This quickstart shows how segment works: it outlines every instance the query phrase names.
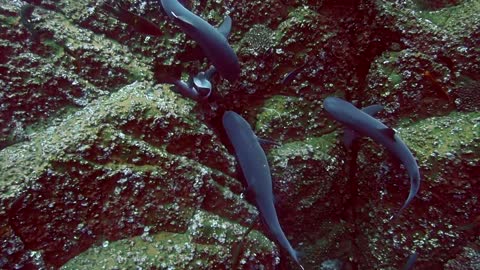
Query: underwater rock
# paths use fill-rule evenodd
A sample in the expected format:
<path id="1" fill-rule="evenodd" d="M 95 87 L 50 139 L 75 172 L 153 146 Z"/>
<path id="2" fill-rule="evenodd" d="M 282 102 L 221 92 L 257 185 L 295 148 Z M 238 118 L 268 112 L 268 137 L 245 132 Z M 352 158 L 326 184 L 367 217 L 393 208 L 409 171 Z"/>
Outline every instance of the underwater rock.
<path id="1" fill-rule="evenodd" d="M 259 1 L 186 1 L 190 10 L 216 26 L 227 13 L 233 20 L 230 42 L 241 63 L 241 79 L 234 84 L 213 76 L 214 92 L 208 102 L 201 104 L 186 100 L 153 79 L 160 72 L 172 72 L 183 80 L 209 67 L 194 51 L 194 43 L 169 22 L 156 1 L 126 0 L 114 2 L 122 8 L 152 22 L 165 32 L 165 36 L 151 37 L 136 31 L 134 27 L 101 11 L 101 1 L 43 0 L 1 0 L 0 10 L 0 206 L 0 268 L 58 268 L 74 257 L 93 259 L 92 253 L 112 254 L 128 250 L 137 254 L 143 248 L 171 242 L 172 248 L 189 236 L 189 247 L 181 249 L 183 257 L 176 257 L 179 268 L 199 258 L 208 258 L 207 267 L 230 262 L 232 246 L 257 214 L 256 208 L 239 197 L 243 187 L 237 179 L 234 159 L 222 144 L 218 120 L 226 109 L 235 111 L 245 117 L 260 137 L 280 142 L 280 147 L 269 146 L 265 149 L 272 172 L 279 219 L 288 239 L 307 255 L 301 259 L 306 268 L 316 268 L 330 260 L 352 269 L 399 269 L 415 248 L 420 255 L 415 266 L 431 269 L 476 267 L 479 223 L 477 179 L 473 176 L 478 169 L 478 83 L 480 79 L 480 32 L 479 1 L 374 1 L 370 0 L 314 1 L 271 0 Z M 360 107 L 380 103 L 388 108 L 378 116 L 390 126 L 395 127 L 417 157 L 424 183 L 406 216 L 397 223 L 390 223 L 387 218 L 400 206 L 408 189 L 408 178 L 402 167 L 371 141 L 362 138 L 358 156 L 342 147 L 340 126 L 328 119 L 322 107 L 323 98 L 332 95 L 342 97 Z M 257 221 L 240 260 L 246 270 L 260 263 L 267 269 L 295 267 L 283 252 L 268 248 L 268 231 Z M 288 85 L 280 84 L 285 74 L 299 67 L 303 68 Z M 141 263 L 143 256 L 131 256 L 127 264 Z M 193 234 L 192 227 L 194 222 L 207 230 Z M 198 251 L 191 260 L 190 246 Z M 116 265 L 121 269 L 124 255 Z M 144 266 L 151 267 L 147 257 Z"/>
<path id="2" fill-rule="evenodd" d="M 471 112 L 480 111 L 480 80 L 475 81 L 465 76 L 460 78 L 460 82 L 455 88 L 453 92 L 453 96 L 455 97 L 455 103 L 457 110 Z"/>
<path id="3" fill-rule="evenodd" d="M 367 238 L 357 242 L 360 249 L 376 250 L 369 255 L 375 257 L 370 262 L 372 268 L 377 269 L 385 265 L 402 265 L 402 261 L 414 250 L 422 254 L 436 254 L 435 261 L 419 255 L 416 266 L 435 268 L 443 268 L 451 256 L 462 252 L 462 247 L 472 245 L 479 241 L 474 235 L 478 231 L 476 219 L 480 214 L 477 204 L 477 196 L 480 192 L 476 173 L 480 168 L 479 164 L 480 113 L 463 113 L 453 112 L 448 115 L 440 117 L 433 117 L 416 122 L 406 121 L 396 128 L 399 135 L 410 148 L 418 160 L 423 181 L 416 199 L 412 203 L 410 209 L 406 209 L 402 217 L 396 222 L 389 221 L 389 215 L 394 214 L 396 210 L 400 206 L 409 187 L 405 169 L 383 151 L 379 151 L 377 146 L 370 143 L 364 143 L 357 162 L 359 167 L 357 175 L 359 200 L 366 203 L 356 211 L 363 214 L 357 218 L 358 226 Z M 401 255 L 392 257 L 392 252 Z"/>
<path id="4" fill-rule="evenodd" d="M 0 20 L 7 23 L 1 23 L 0 48 L 2 52 L 0 79 L 0 83 L 2 90 L 0 97 L 0 136 L 0 149 L 16 142 L 28 140 L 28 133 L 36 125 L 55 115 L 77 108 L 85 106 L 88 102 L 108 93 L 108 89 L 113 89 L 139 78 L 148 79 L 152 74 L 146 62 L 129 53 L 127 49 L 101 36 L 96 35 L 91 31 L 70 23 L 61 13 L 39 7 L 34 8 L 29 19 L 29 28 L 21 23 L 22 7 L 10 2 L 0 7 Z"/>
<path id="5" fill-rule="evenodd" d="M 464 252 L 458 255 L 455 259 L 449 260 L 444 269 L 449 270 L 469 270 L 476 269 L 480 268 L 480 253 L 477 249 L 470 247 L 464 247 L 463 251 Z"/>
<path id="6" fill-rule="evenodd" d="M 456 108 L 449 90 L 453 88 L 455 84 L 451 77 L 450 69 L 444 64 L 433 61 L 431 57 L 414 50 L 407 49 L 397 52 L 386 52 L 372 63 L 367 79 L 368 88 L 366 92 L 366 98 L 373 104 L 381 104 L 385 106 L 385 111 L 390 114 L 394 113 L 397 116 L 407 116 L 411 118 L 440 115 L 438 114 L 446 114 Z"/>
<path id="7" fill-rule="evenodd" d="M 480 40 L 480 16 L 478 12 L 480 5 L 477 1 L 456 1 L 455 5 L 443 7 L 437 11 L 420 10 L 412 1 L 406 1 L 401 3 L 377 2 L 378 21 L 383 23 L 386 27 L 399 36 L 399 40 L 375 60 L 368 75 L 367 91 L 371 99 L 384 103 L 388 111 L 404 115 L 415 113 L 414 117 L 431 116 L 450 112 L 456 108 L 460 110 L 469 110 L 471 102 L 464 96 L 474 96 L 469 89 L 469 85 L 480 80 L 480 51 L 474 49 Z M 434 3 L 443 1 L 425 1 Z"/>
<path id="8" fill-rule="evenodd" d="M 22 257 L 35 250 L 48 267 L 59 267 L 71 258 L 94 245 L 140 235 L 148 226 L 152 233 L 162 232 L 186 233 L 193 224 L 197 211 L 206 211 L 225 220 L 222 228 L 233 232 L 226 234 L 213 234 L 207 237 L 191 232 L 188 237 L 205 244 L 218 238 L 223 249 L 230 250 L 232 242 L 243 232 L 236 223 L 245 224 L 256 217 L 256 209 L 242 200 L 238 194 L 241 190 L 240 183 L 226 174 L 230 171 L 232 158 L 219 143 L 214 134 L 195 120 L 191 102 L 180 99 L 172 92 L 148 83 L 134 83 L 105 98 L 101 98 L 74 114 L 43 131 L 31 135 L 30 141 L 5 148 L 0 153 L 0 189 L 3 220 L 9 220 L 0 230 L 6 232 L 1 239 L 13 244 L 2 250 L 1 258 L 6 257 L 5 267 L 9 268 L 15 264 L 25 265 Z M 272 264 L 275 256 L 257 257 L 251 261 L 248 254 L 271 254 L 271 248 L 267 253 L 256 249 L 257 245 L 253 245 L 246 254 L 246 263 Z M 210 218 L 197 220 L 197 226 L 202 227 Z M 222 254 L 221 260 L 228 260 L 231 253 Z M 220 258 L 216 257 L 212 263 L 219 263 Z M 19 254 L 14 257 L 7 254 Z"/>
<path id="9" fill-rule="evenodd" d="M 124 239 L 113 242 L 105 241 L 98 246 L 92 247 L 63 265 L 61 269 L 65 270 L 70 269 L 74 270 L 98 268 L 108 268 L 114 266 L 125 269 L 141 268 L 176 269 L 222 269 L 231 264 L 229 260 L 239 236 L 247 229 L 239 225 L 212 214 L 198 210 L 195 214 L 186 233 L 176 233 L 168 232 L 150 233 L 150 227 L 145 227 L 142 235 L 128 239 Z M 272 269 L 276 265 L 272 259 L 275 254 L 270 253 L 273 248 L 272 243 L 258 232 L 253 230 L 245 241 L 243 253 L 245 254 L 240 263 L 242 269 L 251 265 L 257 265 L 270 260 L 272 265 L 264 265 L 265 269 Z M 218 240 L 212 243 L 211 239 Z"/>
<path id="10" fill-rule="evenodd" d="M 460 0 L 412 0 L 415 5 L 419 10 L 434 11 L 440 10 L 445 8 L 448 7 L 457 5 L 466 1 Z"/>
<path id="11" fill-rule="evenodd" d="M 329 120 L 325 117 L 325 113 L 321 107 L 321 102 L 313 101 L 308 101 L 302 98 L 290 96 L 276 95 L 265 100 L 263 105 L 259 110 L 256 116 L 256 128 L 260 137 L 275 140 L 280 142 L 286 140 L 301 140 L 305 139 L 305 134 L 312 136 L 319 136 L 332 131 L 328 124 Z"/>

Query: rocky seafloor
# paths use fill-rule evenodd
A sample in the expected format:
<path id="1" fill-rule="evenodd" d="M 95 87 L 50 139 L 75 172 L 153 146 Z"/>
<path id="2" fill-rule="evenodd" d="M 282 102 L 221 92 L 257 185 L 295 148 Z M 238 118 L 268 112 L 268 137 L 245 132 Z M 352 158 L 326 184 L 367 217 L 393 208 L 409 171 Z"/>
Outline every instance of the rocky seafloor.
<path id="1" fill-rule="evenodd" d="M 187 100 L 158 79 L 163 73 L 182 73 L 184 78 L 208 67 L 207 59 L 191 60 L 196 45 L 163 13 L 158 1 L 122 0 L 120 6 L 157 24 L 165 35 L 159 37 L 142 35 L 101 8 L 101 1 L 39 0 L 0 0 L 0 269 L 297 269 L 286 252 L 277 247 L 266 228 L 257 220 L 258 210 L 244 199 L 234 156 L 226 146 L 220 118 L 225 110 L 234 110 L 246 118 L 258 136 L 281 143 L 267 148 L 280 223 L 292 245 L 303 253 L 302 263 L 306 269 L 401 269 L 412 252 L 418 253 L 415 269 L 480 269 L 480 0 L 396 1 L 350 0 L 183 1 L 190 9 L 217 26 L 226 13 L 234 19 L 229 42 L 237 53 L 241 64 L 240 79 L 232 83 L 214 76 L 214 93 L 206 103 Z M 398 220 L 390 221 L 407 196 L 410 187 L 405 169 L 380 145 L 363 138 L 356 154 L 342 146 L 342 127 L 329 118 L 321 106 L 325 96 L 341 96 L 360 107 L 378 103 L 386 107 L 379 115 L 381 120 L 395 129 L 416 156 L 422 177 L 420 192 Z M 281 84 L 285 74 L 304 64 L 303 68 L 290 84 Z M 243 239 L 252 223 L 254 229 Z"/>

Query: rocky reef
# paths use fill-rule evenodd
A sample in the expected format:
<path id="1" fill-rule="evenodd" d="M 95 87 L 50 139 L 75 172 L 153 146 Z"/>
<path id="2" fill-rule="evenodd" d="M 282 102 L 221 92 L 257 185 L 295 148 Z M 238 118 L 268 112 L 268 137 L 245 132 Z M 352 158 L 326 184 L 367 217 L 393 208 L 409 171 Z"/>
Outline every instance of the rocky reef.
<path id="1" fill-rule="evenodd" d="M 234 19 L 229 41 L 241 62 L 240 80 L 229 82 L 217 75 L 213 78 L 214 92 L 207 102 L 196 103 L 172 91 L 172 87 L 159 79 L 166 74 L 179 74 L 183 79 L 209 67 L 208 61 L 195 55 L 196 45 L 170 21 L 157 1 L 119 0 L 119 6 L 150 21 L 163 30 L 164 36 L 145 36 L 101 7 L 102 1 L 39 0 L 0 0 L 0 269 L 297 269 L 284 250 L 280 250 L 257 217 L 259 211 L 241 195 L 243 189 L 236 163 L 225 139 L 220 119 L 224 111 L 233 110 L 245 117 L 259 137 L 277 141 L 281 146 L 266 146 L 280 223 L 293 246 L 304 253 L 302 263 L 306 269 L 400 269 L 414 250 L 419 254 L 416 269 L 478 269 L 480 265 L 480 211 L 479 205 L 480 131 L 480 2 L 475 0 L 441 1 L 373 1 L 369 0 L 327 1 L 184 1 L 190 10 L 218 26 L 226 13 Z M 379 145 L 368 139 L 360 139 L 358 150 L 344 148 L 341 138 L 343 131 L 323 110 L 322 100 L 331 94 L 342 97 L 361 107 L 379 103 L 386 107 L 377 117 L 395 129 L 416 156 L 422 177 L 420 192 L 398 220 L 390 220 L 407 196 L 409 188 L 407 171 Z M 291 82 L 281 83 L 288 73 L 297 69 Z"/>

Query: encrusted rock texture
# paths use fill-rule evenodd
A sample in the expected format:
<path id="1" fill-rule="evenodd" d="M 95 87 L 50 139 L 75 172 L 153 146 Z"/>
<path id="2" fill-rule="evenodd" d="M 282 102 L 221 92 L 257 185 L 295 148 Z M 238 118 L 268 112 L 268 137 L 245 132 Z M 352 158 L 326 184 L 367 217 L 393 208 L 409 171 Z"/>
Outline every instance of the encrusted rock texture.
<path id="1" fill-rule="evenodd" d="M 315 1 L 269 0 L 261 1 L 229 0 L 183 1 L 186 6 L 216 27 L 228 13 L 234 21 L 229 41 L 239 57 L 242 72 L 238 81 L 229 82 L 216 75 L 213 80 L 214 92 L 207 102 L 196 103 L 179 95 L 160 79 L 167 73 L 187 77 L 209 67 L 208 59 L 196 56 L 196 45 L 165 14 L 157 1 L 124 0 L 106 3 L 119 6 L 158 25 L 165 35 L 148 37 L 102 8 L 102 1 L 38 0 L 0 0 L 0 269 L 298 269 L 286 252 L 279 247 L 258 218 L 258 210 L 241 195 L 244 189 L 236 163 L 220 121 L 225 110 L 237 111 L 249 122 L 258 136 L 281 144 L 264 147 L 271 167 L 278 218 L 292 246 L 303 253 L 301 260 L 306 269 L 401 269 L 412 252 L 419 253 L 415 269 L 480 269 L 480 0 L 435 0 L 377 1 L 369 0 Z M 419 194 L 397 220 L 390 220 L 406 199 L 410 186 L 406 170 L 381 145 L 362 137 L 355 152 L 342 146 L 343 128 L 327 116 L 321 104 L 326 96 L 341 96 L 360 107 L 381 103 L 385 108 L 377 117 L 396 130 L 418 160 L 422 181 Z M 292 81 L 281 83 L 286 75 L 299 67 Z"/>

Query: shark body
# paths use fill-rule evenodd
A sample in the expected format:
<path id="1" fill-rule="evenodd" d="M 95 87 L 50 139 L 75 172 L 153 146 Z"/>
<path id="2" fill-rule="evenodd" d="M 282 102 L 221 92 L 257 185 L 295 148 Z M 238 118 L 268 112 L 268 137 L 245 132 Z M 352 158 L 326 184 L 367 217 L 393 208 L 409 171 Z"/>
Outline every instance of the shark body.
<path id="1" fill-rule="evenodd" d="M 188 10 L 181 3 L 176 0 L 161 0 L 162 7 L 170 18 L 174 20 L 177 25 L 189 36 L 197 42 L 207 57 L 212 63 L 220 74 L 220 75 L 230 81 L 235 81 L 240 76 L 240 66 L 237 56 L 229 44 L 227 38 L 231 28 L 231 18 L 227 15 L 221 26 L 217 29 L 201 18 Z"/>
<path id="2" fill-rule="evenodd" d="M 382 145 L 396 158 L 403 164 L 407 171 L 410 178 L 410 192 L 405 202 L 395 216 L 396 217 L 409 205 L 418 192 L 420 184 L 420 175 L 417 163 L 413 155 L 409 149 L 396 133 L 394 130 L 388 127 L 378 120 L 371 116 L 383 107 L 375 105 L 365 108 L 365 111 L 359 109 L 350 103 L 342 99 L 334 97 L 327 97 L 323 103 L 325 110 L 336 120 L 344 125 L 347 129 L 345 133 L 346 142 L 347 146 L 353 139 L 355 133 L 370 137 L 376 142 Z"/>
<path id="3" fill-rule="evenodd" d="M 275 210 L 271 176 L 269 167 L 266 156 L 256 136 L 247 121 L 235 112 L 228 111 L 223 114 L 223 125 L 229 139 L 234 147 L 235 153 L 247 183 L 247 192 L 253 195 L 256 205 L 261 215 L 269 230 L 278 242 L 290 255 L 297 264 L 303 269 L 299 262 L 298 253 L 290 244 L 281 227 Z"/>

